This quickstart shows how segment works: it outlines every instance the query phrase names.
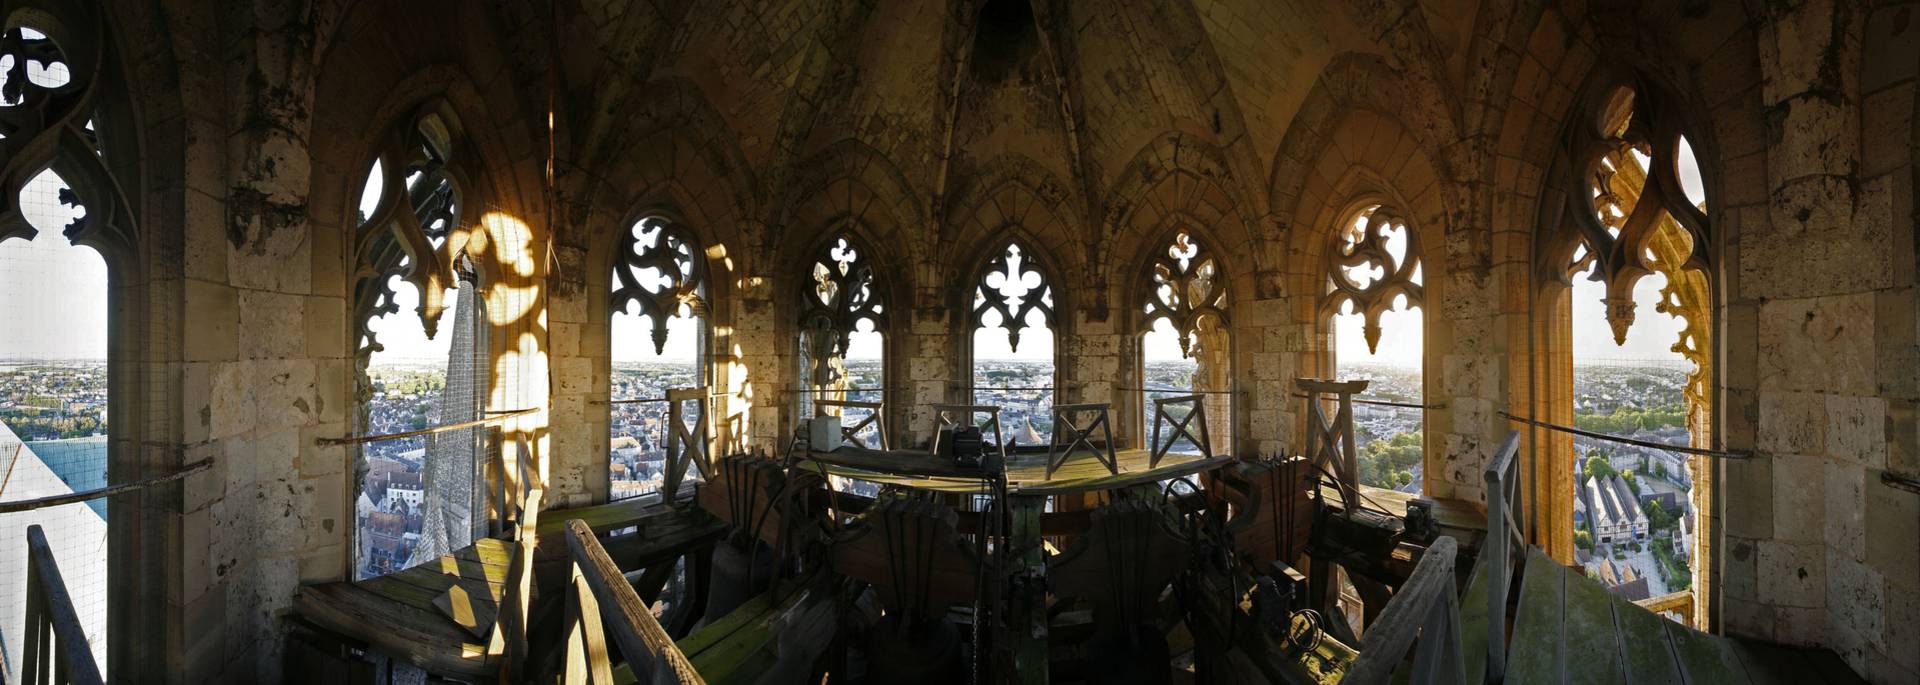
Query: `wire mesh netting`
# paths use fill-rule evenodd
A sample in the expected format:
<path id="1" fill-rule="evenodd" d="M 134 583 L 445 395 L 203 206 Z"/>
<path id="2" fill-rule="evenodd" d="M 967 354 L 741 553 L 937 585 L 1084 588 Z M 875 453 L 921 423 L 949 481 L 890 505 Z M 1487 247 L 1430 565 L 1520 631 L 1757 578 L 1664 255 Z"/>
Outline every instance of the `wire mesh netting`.
<path id="1" fill-rule="evenodd" d="M 33 239 L 0 242 L 0 502 L 19 502 L 102 488 L 108 483 L 107 268 L 97 251 L 70 244 L 61 231 L 85 210 L 62 199 L 68 186 L 54 173 L 45 171 L 24 187 L 20 199 L 24 216 L 40 233 Z M 0 514 L 0 671 L 10 680 L 18 678 L 27 597 L 28 527 L 38 525 L 43 530 L 96 659 L 104 669 L 107 602 L 107 500 L 99 499 Z"/>

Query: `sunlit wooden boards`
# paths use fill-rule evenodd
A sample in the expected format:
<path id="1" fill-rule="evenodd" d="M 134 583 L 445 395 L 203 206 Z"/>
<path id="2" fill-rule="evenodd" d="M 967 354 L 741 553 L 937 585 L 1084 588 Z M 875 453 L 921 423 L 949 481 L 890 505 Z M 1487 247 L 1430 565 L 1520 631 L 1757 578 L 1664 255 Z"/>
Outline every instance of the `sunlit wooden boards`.
<path id="1" fill-rule="evenodd" d="M 295 600 L 295 609 L 317 626 L 365 642 L 380 652 L 411 663 L 433 673 L 451 676 L 491 677 L 497 675 L 498 665 L 487 657 L 485 646 L 436 610 L 411 606 L 348 583 L 330 583 L 302 588 Z"/>

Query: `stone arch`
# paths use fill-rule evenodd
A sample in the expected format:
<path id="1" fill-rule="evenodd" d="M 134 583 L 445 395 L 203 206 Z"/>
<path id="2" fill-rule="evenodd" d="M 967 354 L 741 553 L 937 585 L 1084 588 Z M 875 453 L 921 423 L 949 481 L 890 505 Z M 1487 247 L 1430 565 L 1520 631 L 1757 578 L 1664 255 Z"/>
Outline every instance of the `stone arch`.
<path id="1" fill-rule="evenodd" d="M 821 150 L 798 167 L 775 205 L 777 218 L 773 225 L 787 228 L 779 240 L 769 242 L 772 257 L 815 238 L 829 218 L 859 219 L 865 238 L 889 257 L 888 265 L 914 264 L 924 257 L 931 227 L 927 206 L 903 173 L 884 155 L 858 139 L 844 139 Z"/>
<path id="2" fill-rule="evenodd" d="M 974 273 L 992 255 L 979 251 L 989 243 L 1004 243 L 1003 233 L 1011 231 L 1037 250 L 1055 278 L 1085 279 L 1088 268 L 1086 257 L 1086 223 L 1073 203 L 1065 201 L 1072 190 L 1027 158 L 1010 155 L 996 160 L 978 181 L 953 199 L 948 219 L 942 223 L 942 254 L 954 256 L 942 264 L 943 272 L 954 278 L 964 278 Z M 956 256 L 971 255 L 967 260 Z"/>
<path id="3" fill-rule="evenodd" d="M 179 301 L 185 266 L 183 224 L 190 202 L 182 202 L 185 159 L 197 142 L 180 122 L 192 105 L 177 86 L 180 45 L 172 19 L 94 0 L 24 0 L 9 4 L 0 24 L 29 23 L 54 41 L 71 72 L 67 90 L 53 106 L 15 106 L 14 113 L 29 122 L 25 128 L 10 128 L 0 151 L 0 245 L 16 238 L 58 241 L 89 249 L 105 262 L 108 284 L 103 308 L 107 318 L 107 416 L 106 482 L 119 483 L 168 474 L 199 458 L 186 451 L 146 447 L 178 437 L 186 413 L 173 402 L 154 400 L 182 395 L 182 374 L 153 372 L 153 360 L 182 358 L 183 336 L 156 334 L 180 327 L 181 308 L 162 304 Z M 160 487 L 116 496 L 106 515 L 106 660 L 113 674 L 163 672 L 175 657 L 164 646 L 187 641 L 170 627 L 145 633 L 129 626 L 178 626 L 183 612 L 177 602 L 178 555 L 154 547 L 142 531 L 183 526 L 179 491 Z M 87 210 L 82 220 L 60 231 L 35 234 L 18 205 L 21 188 L 48 169 L 59 175 Z M 196 150 L 219 157 L 221 144 Z M 95 142 L 83 135 L 91 120 Z"/>
<path id="4" fill-rule="evenodd" d="M 316 60 L 307 102 L 304 221 L 296 243 L 312 251 L 312 290 L 346 298 L 345 315 L 320 335 L 335 335 L 344 354 L 316 353 L 331 371 L 356 379 L 354 351 L 360 329 L 353 302 L 356 281 L 366 278 L 361 257 L 362 235 L 354 210 L 374 156 L 393 149 L 395 133 L 420 112 L 432 111 L 458 132 L 455 157 L 462 160 L 460 238 L 448 238 L 442 274 L 449 285 L 454 245 L 477 267 L 487 322 L 487 380 L 483 409 L 513 409 L 547 404 L 551 321 L 546 319 L 548 282 L 545 163 L 544 118 L 517 116 L 514 84 L 494 55 L 450 50 L 451 33 L 422 38 L 404 15 L 420 9 L 362 3 L 347 11 L 342 21 L 365 27 L 362 31 L 342 32 Z M 502 430 L 530 438 L 535 457 L 548 465 L 547 486 L 554 501 L 565 502 L 586 488 L 550 459 L 552 415 L 535 415 L 508 423 Z M 357 415 L 359 382 L 319 383 L 320 401 Z M 359 479 L 350 465 L 341 475 L 340 501 L 315 506 L 352 522 Z M 340 556 L 339 574 L 351 577 L 354 524 L 335 526 L 330 553 Z M 280 250 L 276 236 L 268 235 L 256 250 Z M 341 420 L 341 433 L 355 432 L 351 420 Z M 351 452 L 334 458 L 351 465 Z M 411 50 L 393 51 L 392 45 L 411 45 Z M 462 6 L 455 14 L 483 10 Z"/>
<path id="5" fill-rule="evenodd" d="M 1542 242 L 1540 227 L 1560 223 L 1568 193 L 1587 192 L 1560 150 L 1577 113 L 1591 110 L 1592 94 L 1610 83 L 1629 82 L 1660 95 L 1666 115 L 1677 122 L 1696 153 L 1714 230 L 1697 249 L 1703 251 L 1710 296 L 1712 427 L 1714 446 L 1752 440 L 1722 434 L 1723 418 L 1753 412 L 1753 406 L 1733 407 L 1723 400 L 1753 394 L 1729 386 L 1753 383 L 1752 354 L 1731 349 L 1755 344 L 1752 331 L 1729 336 L 1731 322 L 1753 318 L 1758 305 L 1738 297 L 1742 278 L 1756 266 L 1724 259 L 1740 241 L 1741 218 L 1768 216 L 1766 114 L 1760 102 L 1760 50 L 1753 19 L 1736 6 L 1708 4 L 1686 7 L 1660 6 L 1655 15 L 1608 7 L 1574 15 L 1559 7 L 1521 11 L 1502 27 L 1504 35 L 1483 38 L 1477 53 L 1508 55 L 1495 61 L 1488 83 L 1503 93 L 1480 119 L 1489 145 L 1480 172 L 1490 180 L 1480 207 L 1494 237 L 1489 285 L 1501 293 L 1506 381 L 1499 393 L 1512 412 L 1559 423 L 1571 423 L 1570 382 L 1556 386 L 1571 367 L 1566 327 L 1565 289 L 1540 271 L 1546 257 L 1572 254 L 1571 244 Z M 1523 462 L 1540 473 L 1526 497 L 1540 505 L 1530 526 L 1538 543 L 1557 558 L 1572 559 L 1571 502 L 1574 478 L 1560 465 L 1572 439 L 1563 434 L 1497 420 L 1479 440 L 1490 447 L 1497 433 L 1520 430 Z M 1695 504 L 1703 513 L 1696 547 L 1695 618 L 1704 627 L 1715 629 L 1719 623 L 1718 504 L 1722 497 L 1711 477 L 1696 478 Z M 1709 45 L 1647 39 L 1648 33 L 1727 36 Z M 1728 360 L 1747 360 L 1747 368 L 1729 368 Z"/>
<path id="6" fill-rule="evenodd" d="M 914 319 L 905 313 L 916 306 L 914 276 L 924 272 L 912 242 L 924 234 L 924 215 L 916 212 L 919 206 L 897 171 L 863 144 L 846 140 L 803 169 L 794 179 L 806 184 L 795 188 L 782 210 L 782 232 L 772 255 L 803 255 L 803 259 L 770 260 L 771 296 L 777 318 L 772 324 L 778 340 L 799 340 L 801 291 L 816 258 L 843 234 L 874 268 L 877 289 L 882 293 L 887 313 L 882 330 L 884 337 L 884 378 L 890 403 L 905 384 Z M 798 378 L 799 356 L 784 344 L 776 376 L 781 380 Z M 769 406 L 758 397 L 771 397 L 782 415 L 794 419 L 790 412 L 799 405 L 790 392 L 780 391 L 755 395 L 758 406 Z M 899 411 L 887 417 L 891 434 L 901 435 L 907 424 Z"/>
<path id="7" fill-rule="evenodd" d="M 674 76 L 654 80 L 637 89 L 649 96 L 628 101 L 630 125 L 606 133 L 581 147 L 593 152 L 584 164 L 583 181 L 577 184 L 578 204 L 597 211 L 603 194 L 613 194 L 608 207 L 623 212 L 628 202 L 669 178 L 691 191 L 679 204 L 690 212 L 696 203 L 709 217 L 711 226 L 735 232 L 757 246 L 764 238 L 750 231 L 764 203 L 752 166 L 747 162 L 737 137 L 695 84 L 685 77 Z M 749 251 L 745 242 L 739 246 L 742 256 Z"/>
<path id="8" fill-rule="evenodd" d="M 1428 161 L 1433 179 L 1445 182 L 1439 188 L 1444 207 L 1465 208 L 1465 197 L 1450 182 L 1459 176 L 1449 150 L 1460 137 L 1446 106 L 1432 101 L 1433 95 L 1405 82 L 1378 56 L 1345 52 L 1329 63 L 1300 107 L 1276 151 L 1268 185 L 1268 204 L 1284 230 L 1303 218 L 1298 212 L 1302 197 L 1309 189 L 1306 183 L 1317 169 L 1329 163 L 1323 157 L 1325 147 L 1333 142 L 1337 130 L 1350 124 L 1355 112 L 1368 112 L 1378 117 L 1411 142 L 1411 146 L 1387 151 L 1354 146 L 1347 158 L 1369 157 L 1384 165 L 1390 162 L 1383 153 L 1394 152 L 1405 157 L 1416 151 Z M 1454 231 L 1452 218 L 1460 209 L 1449 210 L 1447 228 Z M 1382 138 L 1352 131 L 1348 136 Z"/>
<path id="9" fill-rule="evenodd" d="M 1095 270 L 1096 293 L 1107 299 L 1086 306 L 1103 309 L 1123 293 L 1115 290 L 1114 278 L 1126 271 L 1127 258 L 1143 255 L 1149 244 L 1176 223 L 1185 221 L 1202 228 L 1220 245 L 1236 287 L 1250 294 L 1254 273 L 1268 266 L 1245 209 L 1254 205 L 1235 194 L 1234 185 L 1225 181 L 1230 174 L 1218 150 L 1181 133 L 1171 133 L 1158 137 L 1129 163 L 1109 192 L 1098 242 L 1091 251 L 1095 262 L 1106 265 Z"/>

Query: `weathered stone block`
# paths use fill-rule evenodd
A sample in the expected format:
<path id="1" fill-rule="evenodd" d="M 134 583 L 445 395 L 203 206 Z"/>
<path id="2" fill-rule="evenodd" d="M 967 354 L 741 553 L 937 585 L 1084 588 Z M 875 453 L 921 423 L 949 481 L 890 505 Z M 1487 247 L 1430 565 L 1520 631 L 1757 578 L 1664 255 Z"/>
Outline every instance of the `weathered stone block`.
<path id="1" fill-rule="evenodd" d="M 1778 455 L 1791 454 L 1819 454 L 1826 448 L 1826 441 L 1824 433 L 1827 423 L 1825 396 L 1812 393 L 1762 391 L 1760 395 L 1759 421 L 1756 428 L 1758 449 Z"/>
<path id="2" fill-rule="evenodd" d="M 1766 390 L 1818 391 L 1844 395 L 1868 396 L 1877 394 L 1874 370 L 1874 297 L 1869 293 L 1849 295 L 1769 301 L 1762 305 L 1759 318 L 1760 353 L 1758 358 L 1761 389 Z"/>
<path id="3" fill-rule="evenodd" d="M 1865 471 L 1859 465 L 1830 461 L 1824 463 L 1824 539 L 1835 555 L 1860 562 L 1866 560 L 1865 539 L 1865 501 L 1863 495 Z"/>
<path id="4" fill-rule="evenodd" d="M 1873 468 L 1886 468 L 1886 401 L 1878 397 L 1856 397 L 1831 395 L 1826 398 L 1827 427 L 1826 432 L 1826 451 L 1830 456 Z"/>
<path id="5" fill-rule="evenodd" d="M 1884 572 L 1888 581 L 1910 595 L 1920 590 L 1920 549 L 1920 508 L 1920 499 L 1910 492 L 1894 488 L 1880 481 L 1878 471 L 1868 471 L 1864 476 L 1865 504 L 1865 534 L 1866 560 L 1871 566 Z"/>
<path id="6" fill-rule="evenodd" d="M 1856 644 L 1875 651 L 1886 649 L 1884 624 L 1885 588 L 1883 577 L 1867 565 L 1854 560 L 1830 555 L 1827 559 L 1826 579 L 1829 610 L 1834 619 L 1834 625 L 1829 626 L 1829 633 L 1841 637 L 1830 629 L 1838 626 L 1861 642 Z M 1861 666 L 1864 666 L 1864 653 L 1861 653 Z"/>
<path id="7" fill-rule="evenodd" d="M 262 361 L 253 364 L 250 382 L 256 404 L 257 429 L 289 428 L 311 425 L 318 415 L 316 365 L 311 361 L 288 360 L 284 361 Z"/>
<path id="8" fill-rule="evenodd" d="M 1782 607 L 1821 608 L 1826 607 L 1825 588 L 1825 547 L 1817 542 L 1805 543 L 1770 540 L 1760 540 L 1755 543 L 1757 553 L 1756 562 L 1759 596 L 1761 600 Z M 1823 617 L 1818 623 L 1824 623 Z"/>
<path id="9" fill-rule="evenodd" d="M 185 339 L 183 352 L 185 359 L 191 361 L 226 361 L 236 358 L 238 350 L 236 332 L 239 319 L 239 295 L 234 289 L 222 285 L 188 279 L 184 282 L 186 310 L 181 324 Z"/>
<path id="10" fill-rule="evenodd" d="M 1773 485 L 1773 459 L 1765 458 L 1728 460 L 1724 461 L 1725 493 L 1754 493 L 1753 497 L 1727 497 L 1726 508 L 1727 535 L 1749 539 L 1764 539 L 1773 537 L 1775 515 L 1772 497 L 1758 497 L 1758 493 L 1771 493 Z"/>
<path id="11" fill-rule="evenodd" d="M 307 331 L 304 317 L 304 298 L 266 291 L 242 290 L 238 298 L 240 325 L 245 334 L 240 336 L 242 357 L 252 359 L 283 359 L 300 356 L 305 352 Z"/>
<path id="12" fill-rule="evenodd" d="M 253 381 L 253 362 L 227 362 L 210 366 L 211 377 L 210 396 L 207 415 L 210 419 L 208 436 L 212 439 L 223 439 L 251 430 L 256 426 L 258 406 L 255 400 L 256 388 Z"/>
<path id="13" fill-rule="evenodd" d="M 1784 298 L 1833 293 L 1851 293 L 1891 286 L 1891 260 L 1884 247 L 1891 238 L 1875 223 L 1854 221 L 1854 188 L 1845 177 L 1815 175 L 1788 179 L 1771 197 L 1765 223 L 1743 220 L 1739 237 L 1739 287 L 1743 296 L 1765 298 Z"/>
<path id="14" fill-rule="evenodd" d="M 1781 455 L 1773 458 L 1773 510 L 1776 514 L 1774 527 L 1777 540 L 1801 542 L 1820 542 L 1824 534 L 1824 460 L 1814 457 L 1791 455 Z"/>

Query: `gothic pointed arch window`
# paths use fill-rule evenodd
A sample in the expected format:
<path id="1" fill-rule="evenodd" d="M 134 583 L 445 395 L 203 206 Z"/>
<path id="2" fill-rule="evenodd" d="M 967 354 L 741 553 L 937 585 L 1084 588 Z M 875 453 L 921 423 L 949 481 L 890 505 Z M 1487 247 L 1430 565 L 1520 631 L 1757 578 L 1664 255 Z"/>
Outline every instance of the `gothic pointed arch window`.
<path id="1" fill-rule="evenodd" d="M 0 501 L 11 502 L 71 494 L 129 480 L 143 462 L 125 447 L 139 444 L 142 423 L 130 414 L 135 408 L 110 398 L 140 395 L 142 379 L 132 366 L 146 329 L 137 318 L 140 305 L 127 295 L 138 274 L 137 223 L 116 171 L 138 167 L 122 91 L 99 6 L 92 1 L 14 6 L 0 20 L 0 465 Z M 134 631 L 109 629 L 109 608 L 137 604 L 123 588 L 146 582 L 123 572 L 137 567 L 144 550 L 127 531 L 141 529 L 142 507 L 124 507 L 96 499 L 0 514 L 0 578 L 27 578 L 29 527 L 39 527 L 58 567 L 97 667 L 110 679 L 109 640 L 125 645 Z M 0 680 L 17 681 L 25 650 L 23 591 L 0 597 L 0 667 Z"/>
<path id="2" fill-rule="evenodd" d="M 1595 90 L 1584 108 L 1571 120 L 1549 173 L 1556 203 L 1538 238 L 1539 273 L 1545 286 L 1535 331 L 1541 411 L 1548 421 L 1601 433 L 1697 447 L 1710 446 L 1711 301 L 1708 200 L 1695 154 L 1669 93 L 1629 78 Z M 1702 607 L 1710 590 L 1692 583 L 1712 557 L 1698 553 L 1702 531 L 1684 521 L 1711 526 L 1711 518 L 1693 515 L 1698 504 L 1710 495 L 1709 469 L 1687 455 L 1562 434 L 1544 435 L 1542 460 L 1573 467 L 1553 470 L 1549 514 L 1572 525 L 1546 532 L 1547 544 L 1603 552 L 1619 547 L 1650 547 L 1660 567 L 1647 574 L 1652 592 L 1692 591 Z M 1674 494 L 1660 500 L 1658 511 L 1617 513 L 1605 505 L 1629 490 Z"/>
<path id="3" fill-rule="evenodd" d="M 1368 387 L 1357 399 L 1393 404 L 1364 403 L 1355 406 L 1355 443 L 1359 453 L 1359 481 L 1365 485 L 1418 493 L 1424 489 L 1424 324 L 1424 276 L 1419 235 L 1397 206 L 1368 201 L 1349 214 L 1330 236 L 1323 257 L 1323 290 L 1318 309 L 1333 338 L 1330 372 L 1342 379 L 1368 379 Z"/>
<path id="4" fill-rule="evenodd" d="M 1155 399 L 1201 393 L 1206 410 L 1208 439 L 1215 454 L 1231 451 L 1232 401 L 1232 351 L 1228 313 L 1228 285 L 1220 258 L 1190 229 L 1181 228 L 1151 251 L 1144 277 L 1138 290 L 1143 315 L 1140 333 L 1141 445 L 1152 439 L 1155 420 Z M 1190 440 L 1183 439 L 1170 446 L 1175 451 L 1197 450 Z"/>
<path id="5" fill-rule="evenodd" d="M 488 408 L 491 388 L 491 335 L 483 271 L 466 250 L 479 222 L 465 174 L 462 139 L 456 120 L 443 108 L 427 107 L 388 133 L 372 162 L 359 197 L 354 296 L 357 384 L 356 436 L 381 436 L 461 424 L 481 418 Z M 405 569 L 466 545 L 487 534 L 486 428 L 466 428 L 424 435 L 359 443 L 356 458 L 354 577 L 367 578 Z M 450 325 L 442 326 L 448 308 L 455 310 Z"/>
<path id="6" fill-rule="evenodd" d="M 610 295 L 610 352 L 611 356 L 609 461 L 610 499 L 619 500 L 657 492 L 663 483 L 671 418 L 666 398 L 670 389 L 709 386 L 712 372 L 712 332 L 707 261 L 702 243 L 688 226 L 663 213 L 651 213 L 639 219 L 621 234 L 615 257 Z M 697 465 L 690 465 L 690 476 L 698 479 Z"/>
<path id="7" fill-rule="evenodd" d="M 885 289 L 878 276 L 872 252 L 849 232 L 839 232 L 816 251 L 799 288 L 800 302 L 798 348 L 800 374 L 798 399 L 800 416 L 809 417 L 825 413 L 838 413 L 845 427 L 867 424 L 852 436 L 859 442 L 874 447 L 881 446 L 884 427 L 877 422 L 868 422 L 875 409 L 864 405 L 828 405 L 821 402 L 887 403 L 885 359 L 888 312 Z"/>
<path id="8" fill-rule="evenodd" d="M 1053 280 L 1034 251 L 1019 240 L 1010 240 L 992 253 L 973 280 L 969 328 L 971 336 L 971 402 L 1002 407 L 1000 417 L 1009 441 L 1023 445 L 1046 444 L 1052 433 L 1052 407 L 1056 399 L 1057 375 L 1055 345 L 1059 328 Z"/>

